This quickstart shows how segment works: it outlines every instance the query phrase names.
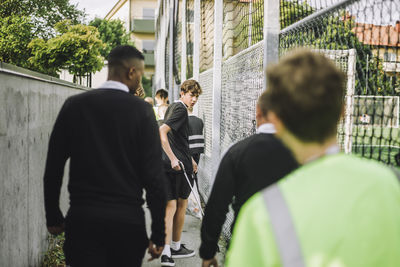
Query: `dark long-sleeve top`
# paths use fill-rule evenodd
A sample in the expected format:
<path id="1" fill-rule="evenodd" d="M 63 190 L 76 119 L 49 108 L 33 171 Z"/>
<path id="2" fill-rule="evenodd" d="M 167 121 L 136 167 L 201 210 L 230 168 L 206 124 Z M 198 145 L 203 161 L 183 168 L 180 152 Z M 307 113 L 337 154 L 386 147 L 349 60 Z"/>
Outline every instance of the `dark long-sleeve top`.
<path id="1" fill-rule="evenodd" d="M 241 206 L 255 193 L 274 183 L 296 168 L 297 164 L 291 153 L 273 134 L 261 133 L 251 136 L 237 143 L 230 148 L 221 160 L 208 202 L 206 207 L 201 229 L 201 239 L 200 256 L 204 259 L 212 259 L 217 251 L 217 245 L 221 230 L 226 218 L 230 203 L 234 211 L 234 220 L 235 221 Z M 234 222 L 233 222 L 230 229 L 233 229 Z"/>
<path id="2" fill-rule="evenodd" d="M 67 215 L 76 218 L 86 218 L 103 221 L 118 222 L 143 225 L 145 221 L 143 209 L 143 189 L 145 189 L 147 202 L 151 212 L 152 220 L 152 234 L 150 238 L 156 245 L 163 245 L 165 235 L 164 221 L 166 202 L 166 197 L 164 184 L 165 180 L 161 157 L 162 153 L 159 132 L 153 111 L 150 105 L 137 97 L 121 90 L 104 88 L 92 90 L 67 99 L 58 115 L 50 138 L 44 180 L 44 186 L 45 206 L 47 225 L 52 226 L 59 225 L 64 221 L 64 217 L 59 207 L 59 200 L 64 168 L 67 159 L 70 158 L 70 168 L 68 188 L 70 195 L 70 208 Z"/>
<path id="3" fill-rule="evenodd" d="M 204 153 L 204 138 L 203 131 L 204 125 L 203 120 L 193 115 L 189 115 L 188 120 L 189 118 L 189 144 L 190 152 L 192 156 L 197 155 Z"/>

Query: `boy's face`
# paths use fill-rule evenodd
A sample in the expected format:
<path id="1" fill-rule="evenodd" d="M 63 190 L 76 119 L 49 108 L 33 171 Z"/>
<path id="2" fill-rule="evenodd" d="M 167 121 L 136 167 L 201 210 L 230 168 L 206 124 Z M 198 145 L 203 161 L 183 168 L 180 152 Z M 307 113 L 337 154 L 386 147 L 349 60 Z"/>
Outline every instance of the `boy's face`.
<path id="1" fill-rule="evenodd" d="M 185 103 L 188 107 L 193 107 L 196 103 L 198 99 L 198 96 L 193 94 L 192 92 L 186 92 L 188 93 L 181 92 L 180 95 L 180 100 Z"/>
<path id="2" fill-rule="evenodd" d="M 162 99 L 157 95 L 156 97 L 155 95 L 155 100 L 157 105 L 161 105 L 162 103 Z"/>

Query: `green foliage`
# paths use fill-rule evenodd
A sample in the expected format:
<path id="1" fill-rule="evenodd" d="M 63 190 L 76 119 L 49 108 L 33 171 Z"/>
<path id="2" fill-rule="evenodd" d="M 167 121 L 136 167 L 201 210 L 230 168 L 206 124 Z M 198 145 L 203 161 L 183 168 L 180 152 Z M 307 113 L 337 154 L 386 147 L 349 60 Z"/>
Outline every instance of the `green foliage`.
<path id="1" fill-rule="evenodd" d="M 147 78 L 144 75 L 142 78 L 142 84 L 145 94 L 146 98 L 148 96 L 152 97 L 152 80 Z"/>
<path id="2" fill-rule="evenodd" d="M 251 45 L 255 44 L 263 39 L 263 34 L 264 20 L 259 11 L 257 12 L 258 9 L 263 9 L 263 1 L 254 1 L 252 5 L 252 10 L 250 10 L 250 3 L 238 3 L 238 6 L 236 8 L 245 10 L 245 14 L 239 18 L 240 20 L 238 24 L 234 29 L 234 36 L 235 36 L 233 45 L 236 51 L 234 52 L 236 53 L 248 47 L 249 45 L 249 40 L 251 37 Z M 250 15 L 251 17 L 251 29 L 250 26 Z"/>
<path id="3" fill-rule="evenodd" d="M 283 53 L 287 50 L 300 46 L 306 46 L 317 49 L 338 50 L 356 49 L 356 67 L 355 94 L 360 95 L 393 95 L 395 86 L 397 82 L 397 78 L 391 78 L 383 71 L 382 64 L 382 60 L 373 53 L 374 47 L 366 45 L 359 41 L 353 30 L 356 26 L 354 19 L 345 11 L 332 14 L 309 23 L 307 26 L 307 30 L 303 30 L 290 33 L 281 37 L 280 41 L 281 53 Z M 298 21 L 311 14 L 314 10 L 304 2 L 300 3 L 293 1 L 281 0 L 281 28 L 284 28 Z"/>
<path id="4" fill-rule="evenodd" d="M 86 15 L 83 11 L 78 10 L 76 6 L 69 3 L 69 0 L 0 0 L 0 18 L 5 18 L 11 16 L 26 16 L 30 17 L 33 24 L 33 35 L 46 39 L 55 36 L 54 26 L 59 22 L 68 19 L 74 24 L 82 23 Z"/>
<path id="5" fill-rule="evenodd" d="M 41 266 L 44 267 L 52 267 L 65 266 L 65 257 L 63 251 L 63 245 L 65 241 L 65 239 L 64 234 L 62 234 L 57 236 L 49 235 L 47 239 L 49 247 L 44 256 L 44 258 Z"/>
<path id="6" fill-rule="evenodd" d="M 305 2 L 299 3 L 298 1 L 288 0 L 280 0 L 280 25 L 281 29 L 283 29 L 292 24 L 310 15 L 314 12 L 314 9 L 304 1 Z"/>
<path id="7" fill-rule="evenodd" d="M 105 59 L 111 50 L 115 47 L 119 45 L 123 45 L 127 44 L 134 45 L 130 41 L 130 37 L 124 26 L 123 22 L 119 20 L 108 20 L 97 18 L 96 18 L 88 24 L 97 28 L 100 34 L 100 38 L 106 46 L 101 50 L 101 54 Z"/>
<path id="8" fill-rule="evenodd" d="M 32 57 L 29 58 L 29 62 L 38 70 L 46 74 L 54 75 L 62 69 L 67 69 L 72 74 L 78 76 L 82 76 L 86 74 L 100 70 L 104 64 L 104 59 L 100 56 L 100 51 L 105 46 L 98 37 L 98 32 L 95 27 L 78 24 L 74 25 L 67 21 L 56 23 L 56 28 L 59 34 L 55 37 L 46 41 L 42 39 L 35 39 L 28 45 L 32 50 Z"/>
<path id="9" fill-rule="evenodd" d="M 51 55 L 47 54 L 43 51 L 40 53 L 42 57 L 48 56 L 50 62 L 47 64 L 31 64 L 31 48 L 35 46 L 37 52 L 38 48 L 43 48 L 46 41 L 32 41 L 35 38 L 41 37 L 44 40 L 56 35 L 55 26 L 58 22 L 67 18 L 75 24 L 83 20 L 85 16 L 85 12 L 77 10 L 76 6 L 70 4 L 68 0 L 0 0 L 0 61 L 42 72 L 47 74 L 56 75 L 58 68 L 54 67 L 55 63 L 51 59 Z M 38 58 L 37 54 L 33 56 Z M 29 46 L 30 42 L 33 45 Z"/>
<path id="10" fill-rule="evenodd" d="M 10 16 L 4 18 L 0 18 L 0 61 L 28 68 L 29 66 L 28 61 L 29 55 L 29 51 L 27 47 L 32 38 L 32 33 L 33 25 L 28 17 Z"/>
<path id="11" fill-rule="evenodd" d="M 393 95 L 391 80 L 383 70 L 382 65 L 383 61 L 373 54 L 373 47 L 366 45 L 359 41 L 357 37 L 352 30 L 356 25 L 354 18 L 348 16 L 346 12 L 344 11 L 339 14 L 335 14 L 325 18 L 317 24 L 322 26 L 318 37 L 317 35 L 313 42 L 313 46 L 317 48 L 336 50 L 345 50 L 353 48 L 356 49 L 356 73 L 355 94 L 360 95 Z"/>

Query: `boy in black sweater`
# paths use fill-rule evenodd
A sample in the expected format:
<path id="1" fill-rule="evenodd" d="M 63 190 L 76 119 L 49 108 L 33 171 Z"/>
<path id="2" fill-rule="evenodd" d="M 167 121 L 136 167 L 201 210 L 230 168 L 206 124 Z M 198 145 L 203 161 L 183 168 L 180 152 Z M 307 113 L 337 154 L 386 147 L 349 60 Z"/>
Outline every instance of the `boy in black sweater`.
<path id="1" fill-rule="evenodd" d="M 226 153 L 221 161 L 206 208 L 201 229 L 201 240 L 200 255 L 203 260 L 203 267 L 216 266 L 217 262 L 215 257 L 218 247 L 218 242 L 222 227 L 225 221 L 230 203 L 234 211 L 234 220 L 230 228 L 233 229 L 235 221 L 241 207 L 253 194 L 274 183 L 296 168 L 297 164 L 290 151 L 274 136 L 275 130 L 273 126 L 267 119 L 267 111 L 260 97 L 256 109 L 257 133 L 233 145 Z"/>
<path id="2" fill-rule="evenodd" d="M 160 134 L 163 151 L 163 157 L 167 181 L 167 202 L 165 222 L 166 222 L 166 236 L 165 247 L 162 254 L 161 261 L 161 266 L 175 266 L 173 258 L 179 258 L 190 257 L 194 255 L 194 251 L 186 248 L 181 242 L 181 235 L 183 228 L 188 198 L 191 190 L 181 168 L 180 164 L 182 164 L 193 186 L 192 174 L 197 172 L 197 165 L 191 156 L 189 146 L 188 137 L 189 133 L 188 112 L 187 107 L 193 107 L 197 101 L 199 96 L 202 92 L 201 88 L 198 82 L 194 80 L 187 80 L 181 85 L 180 100 L 170 105 L 165 113 L 164 123 L 160 128 Z"/>
<path id="3" fill-rule="evenodd" d="M 76 267 L 87 266 L 140 266 L 147 246 L 152 258 L 158 258 L 163 249 L 165 235 L 164 221 L 166 200 L 165 193 L 165 183 L 161 155 L 161 147 L 158 129 L 153 110 L 145 101 L 133 95 L 137 89 L 144 71 L 144 56 L 133 46 L 118 46 L 111 51 L 108 59 L 109 67 L 108 80 L 98 89 L 91 90 L 71 97 L 66 100 L 57 118 L 50 138 L 44 180 L 44 195 L 47 226 L 50 234 L 61 234 L 65 230 L 65 241 L 64 250 L 67 265 Z M 68 188 L 70 195 L 70 208 L 65 220 L 59 206 L 59 200 L 64 168 L 67 159 L 70 159 L 70 174 Z M 146 232 L 142 198 L 144 188 L 152 217 L 152 233 L 149 241 Z"/>

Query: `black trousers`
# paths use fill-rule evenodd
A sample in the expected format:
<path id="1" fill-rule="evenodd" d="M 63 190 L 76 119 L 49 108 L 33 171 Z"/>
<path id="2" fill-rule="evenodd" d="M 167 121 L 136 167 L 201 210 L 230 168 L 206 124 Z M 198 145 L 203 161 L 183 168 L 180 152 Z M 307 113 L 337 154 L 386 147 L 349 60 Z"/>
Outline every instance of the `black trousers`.
<path id="1" fill-rule="evenodd" d="M 93 221 L 67 217 L 66 223 L 65 236 L 64 252 L 66 259 L 66 264 L 72 267 L 89 267 L 93 266 L 100 267 L 132 267 L 141 266 L 145 251 L 148 246 L 148 240 L 146 232 L 145 225 L 139 225 L 123 223 L 109 222 L 93 222 Z"/>

